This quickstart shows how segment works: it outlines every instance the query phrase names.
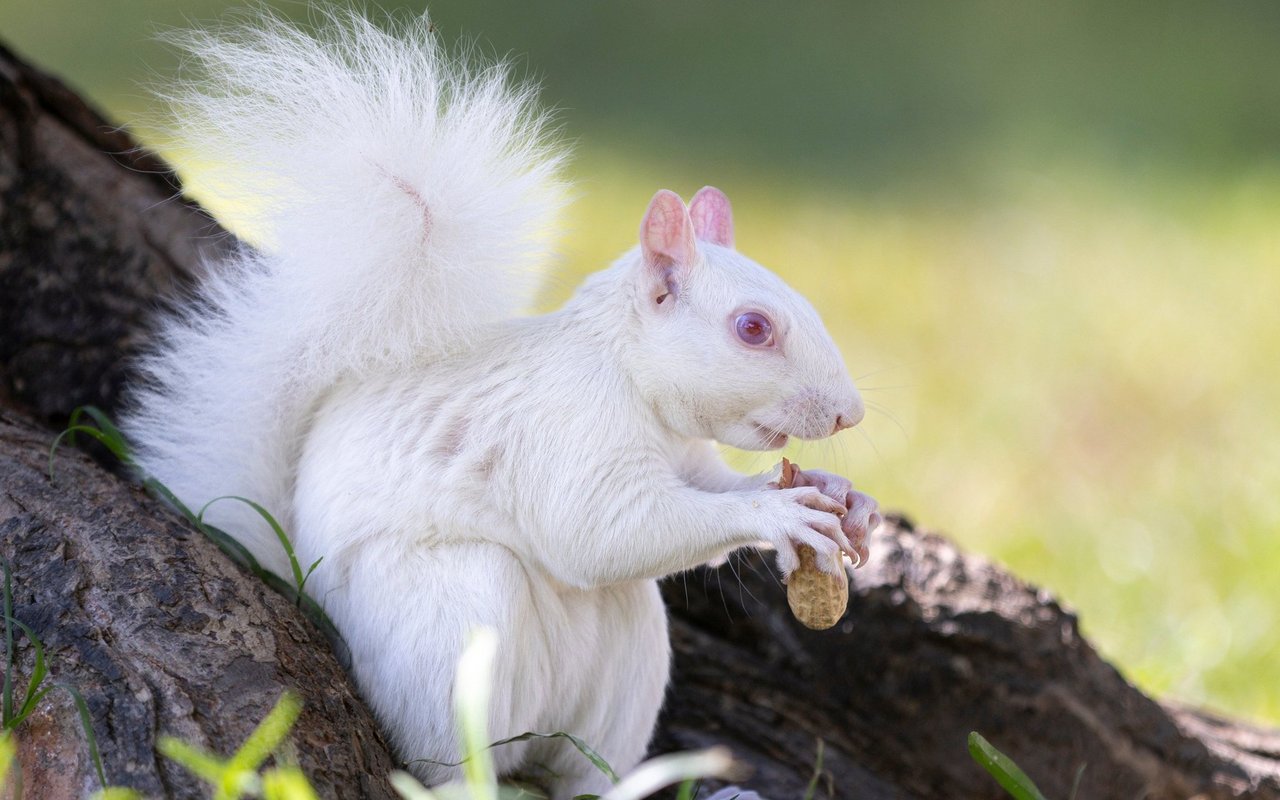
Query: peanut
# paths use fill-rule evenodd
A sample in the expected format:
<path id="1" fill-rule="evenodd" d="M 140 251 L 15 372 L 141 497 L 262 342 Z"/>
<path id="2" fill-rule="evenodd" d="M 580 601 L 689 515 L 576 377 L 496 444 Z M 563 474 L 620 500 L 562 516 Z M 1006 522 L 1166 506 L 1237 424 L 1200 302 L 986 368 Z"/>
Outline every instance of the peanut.
<path id="1" fill-rule="evenodd" d="M 848 601 L 848 579 L 841 552 L 836 552 L 833 566 L 835 574 L 818 569 L 816 550 L 806 545 L 799 545 L 796 550 L 800 563 L 799 567 L 790 574 L 787 585 L 787 597 L 789 606 L 796 619 L 810 629 L 823 630 L 833 627 L 845 613 Z M 793 486 L 797 468 L 784 458 L 782 464 L 782 473 L 778 482 L 779 488 L 789 488 Z"/>

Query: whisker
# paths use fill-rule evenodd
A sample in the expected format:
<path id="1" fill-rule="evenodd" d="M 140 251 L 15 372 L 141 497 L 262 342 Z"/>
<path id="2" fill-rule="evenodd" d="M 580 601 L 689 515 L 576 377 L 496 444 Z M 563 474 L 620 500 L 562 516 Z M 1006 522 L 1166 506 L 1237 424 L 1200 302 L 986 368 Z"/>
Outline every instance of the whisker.
<path id="1" fill-rule="evenodd" d="M 756 562 L 761 560 L 762 555 L 758 549 L 754 548 L 745 548 L 739 551 L 742 555 L 741 561 L 744 561 L 753 574 L 759 577 L 760 573 Z"/>
<path id="2" fill-rule="evenodd" d="M 907 369 L 912 365 L 906 364 L 888 366 L 873 370 L 854 377 L 854 382 L 856 383 L 872 376 L 881 374 L 895 370 Z"/>
<path id="3" fill-rule="evenodd" d="M 884 386 L 866 386 L 858 385 L 856 389 L 860 392 L 896 390 L 912 388 L 917 384 L 908 383 L 900 384 Z"/>
<path id="4" fill-rule="evenodd" d="M 833 439 L 830 445 L 833 451 L 832 461 L 836 466 L 836 473 L 842 475 L 848 476 L 850 467 L 848 443 L 846 439 L 840 439 L 838 442 Z"/>
<path id="5" fill-rule="evenodd" d="M 776 586 L 783 586 L 781 579 L 773 569 L 768 562 L 769 556 L 763 551 L 756 547 L 751 547 L 750 549 L 753 562 L 758 562 L 760 568 L 764 569 L 767 576 L 772 579 Z M 753 572 L 758 575 L 761 573 L 753 566 Z"/>
<path id="6" fill-rule="evenodd" d="M 898 429 L 905 439 L 909 441 L 911 438 L 905 427 L 895 415 L 879 404 L 867 401 L 866 406 L 867 410 L 875 411 L 890 420 Z"/>
<path id="7" fill-rule="evenodd" d="M 733 556 L 737 553 L 731 554 L 727 561 L 731 570 L 738 581 L 739 593 L 739 601 L 743 608 L 749 610 L 750 608 L 746 603 L 743 597 L 743 593 L 759 606 L 760 602 L 759 599 L 747 589 L 735 564 Z"/>
<path id="8" fill-rule="evenodd" d="M 885 467 L 889 466 L 881 453 L 865 430 L 860 427 L 857 428 L 876 456 L 881 466 Z"/>
<path id="9" fill-rule="evenodd" d="M 727 619 L 732 620 L 732 613 L 728 606 L 721 579 L 722 570 L 718 568 L 715 571 L 717 579 L 717 587 Z"/>

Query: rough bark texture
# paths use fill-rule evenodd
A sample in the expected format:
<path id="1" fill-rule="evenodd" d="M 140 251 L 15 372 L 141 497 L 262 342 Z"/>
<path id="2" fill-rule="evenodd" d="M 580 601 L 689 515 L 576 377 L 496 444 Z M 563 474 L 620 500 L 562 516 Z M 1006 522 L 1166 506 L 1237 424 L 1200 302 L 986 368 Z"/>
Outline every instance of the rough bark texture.
<path id="1" fill-rule="evenodd" d="M 115 407 L 131 355 L 146 338 L 144 321 L 159 300 L 199 271 L 199 248 L 224 237 L 195 207 L 177 200 L 163 164 L 139 154 L 64 88 L 0 50 L 0 408 L 0 551 L 14 566 L 16 615 L 44 640 L 55 680 L 77 686 L 87 699 L 109 779 L 155 796 L 198 797 L 199 786 L 153 752 L 156 733 L 164 730 L 226 753 L 238 744 L 286 686 L 302 691 L 308 705 L 295 737 L 299 760 L 326 797 L 389 796 L 383 778 L 393 762 L 321 635 L 287 603 L 130 485 L 73 451 L 59 453 L 55 484 L 42 474 L 51 434 L 22 412 L 56 423 L 83 402 Z M 669 581 L 664 588 L 673 614 L 674 680 L 654 751 L 726 743 L 756 771 L 746 784 L 777 799 L 801 797 L 813 772 L 818 739 L 826 743 L 819 797 L 1001 797 L 1001 791 L 966 755 L 965 735 L 977 729 L 1016 758 L 1051 797 L 1065 797 L 1080 766 L 1085 763 L 1079 798 L 1280 797 L 1280 734 L 1151 701 L 1132 687 L 1079 636 L 1075 619 L 1054 601 L 998 568 L 898 519 L 875 536 L 872 563 L 853 576 L 849 617 L 829 632 L 807 631 L 790 617 L 781 588 L 759 557 Z M 75 711 L 63 693 L 54 692 L 19 730 L 28 797 L 75 797 L 96 786 Z M 24 643 L 22 665 L 30 669 L 32 649 Z"/>
<path id="2" fill-rule="evenodd" d="M 138 788 L 150 797 L 200 796 L 200 785 L 188 772 L 154 753 L 158 734 L 165 733 L 229 756 L 288 688 L 301 694 L 305 705 L 293 739 L 302 763 L 323 797 L 393 797 L 384 780 L 394 764 L 371 718 L 330 650 L 327 641 L 286 599 L 240 569 L 209 541 L 149 498 L 72 448 L 59 449 L 53 482 L 48 475 L 49 432 L 0 409 L 0 554 L 12 564 L 15 616 L 43 642 L 54 682 L 75 686 L 86 699 L 109 782 Z M 86 740 L 68 694 L 54 690 L 18 731 L 27 798 L 73 798 L 98 787 Z M 21 676 L 31 674 L 31 647 L 28 642 Z"/>
<path id="3" fill-rule="evenodd" d="M 48 419 L 64 418 L 76 406 L 91 402 L 114 406 L 124 382 L 128 360 L 142 341 L 145 320 L 160 298 L 170 296 L 200 269 L 202 252 L 214 250 L 230 237 L 193 204 L 182 200 L 168 168 L 107 122 L 58 81 L 27 66 L 0 45 L 0 400 Z"/>
<path id="4" fill-rule="evenodd" d="M 1066 798 L 1082 764 L 1079 798 L 1280 797 L 1280 733 L 1156 702 L 1133 687 L 1079 635 L 1076 618 L 1053 599 L 980 557 L 960 552 L 946 540 L 895 517 L 874 536 L 871 563 L 852 574 L 848 616 L 831 631 L 811 632 L 792 618 L 770 566 L 756 554 L 716 571 L 668 581 L 663 588 L 673 615 L 675 674 L 657 745 L 666 750 L 726 742 L 758 772 L 747 784 L 777 798 L 801 797 L 813 773 L 818 738 L 824 740 L 824 791 L 841 798 L 1002 797 L 1001 791 L 967 755 L 966 735 L 977 730 L 1016 760 L 1050 798 Z"/>

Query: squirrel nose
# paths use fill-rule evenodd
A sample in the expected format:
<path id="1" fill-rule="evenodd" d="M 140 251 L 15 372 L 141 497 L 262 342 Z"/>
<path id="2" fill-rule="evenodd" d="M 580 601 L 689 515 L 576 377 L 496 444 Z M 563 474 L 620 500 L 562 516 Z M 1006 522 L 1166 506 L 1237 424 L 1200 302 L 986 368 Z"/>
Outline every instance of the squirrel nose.
<path id="1" fill-rule="evenodd" d="M 839 413 L 836 418 L 832 433 L 833 435 L 842 430 L 853 427 L 859 423 L 863 418 L 864 414 L 864 409 L 861 402 L 857 402 L 849 411 Z"/>

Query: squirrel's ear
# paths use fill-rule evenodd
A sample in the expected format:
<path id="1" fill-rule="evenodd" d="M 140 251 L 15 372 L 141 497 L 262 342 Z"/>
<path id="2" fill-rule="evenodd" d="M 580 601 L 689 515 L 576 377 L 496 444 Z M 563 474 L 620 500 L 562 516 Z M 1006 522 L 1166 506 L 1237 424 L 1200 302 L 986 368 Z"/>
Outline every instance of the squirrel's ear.
<path id="1" fill-rule="evenodd" d="M 647 270 L 654 279 L 655 298 L 658 304 L 677 293 L 682 277 L 693 264 L 697 256 L 694 226 L 688 210 L 680 196 L 670 190 L 660 190 L 651 200 L 640 228 L 640 240 L 642 253 Z"/>
<path id="2" fill-rule="evenodd" d="M 734 248 L 734 235 L 732 209 L 729 199 L 723 192 L 713 186 L 706 186 L 699 190 L 693 197 L 689 205 L 689 211 L 697 238 L 725 247 Z"/>

